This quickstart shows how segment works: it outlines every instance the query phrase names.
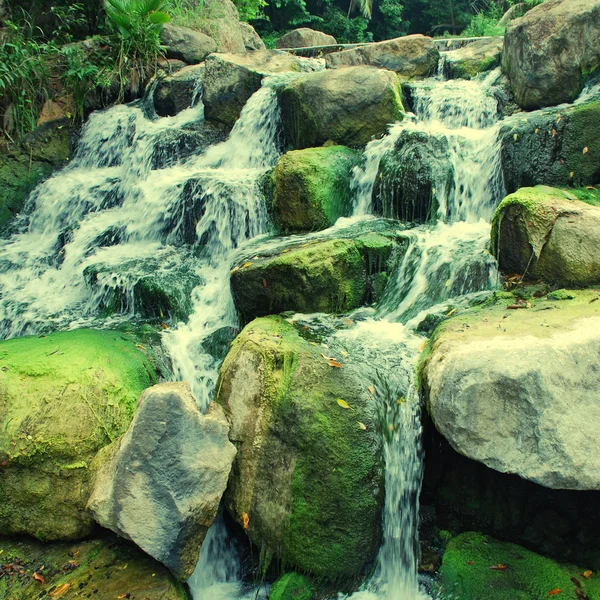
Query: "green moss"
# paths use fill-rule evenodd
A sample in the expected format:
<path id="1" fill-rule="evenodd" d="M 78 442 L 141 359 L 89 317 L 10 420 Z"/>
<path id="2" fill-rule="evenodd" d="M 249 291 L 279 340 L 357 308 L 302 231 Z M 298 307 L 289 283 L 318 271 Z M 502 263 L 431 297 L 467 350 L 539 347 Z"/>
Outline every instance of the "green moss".
<path id="1" fill-rule="evenodd" d="M 600 206 L 600 190 L 597 189 L 590 186 L 579 188 L 570 188 L 563 190 L 572 194 L 579 200 L 593 206 Z"/>
<path id="2" fill-rule="evenodd" d="M 312 600 L 314 587 L 311 582 L 304 576 L 294 572 L 290 572 L 280 577 L 275 583 L 272 588 L 269 596 L 269 600 Z"/>
<path id="3" fill-rule="evenodd" d="M 60 586 L 68 585 L 68 591 L 64 598 L 79 597 L 92 597 L 98 600 L 112 600 L 126 594 L 133 598 L 144 598 L 148 600 L 187 600 L 189 597 L 183 585 L 176 581 L 166 568 L 130 544 L 111 535 L 104 538 L 73 544 L 58 543 L 46 544 L 0 537 L 0 563 L 18 565 L 23 574 L 12 573 L 8 568 L 5 577 L 0 578 L 0 600 L 23 600 L 27 598 L 46 597 Z M 44 578 L 43 583 L 32 578 L 35 571 Z"/>
<path id="4" fill-rule="evenodd" d="M 571 577 L 580 578 L 584 593 L 589 593 L 585 579 L 578 574 L 584 570 L 560 564 L 514 544 L 498 541 L 481 534 L 470 532 L 462 534 L 450 542 L 444 555 L 441 570 L 442 582 L 446 593 L 462 600 L 479 600 L 483 598 L 491 600 L 546 600 L 553 590 L 561 590 L 559 597 L 575 598 L 577 588 Z M 599 597 L 593 594 L 589 599 L 594 600 Z"/>
<path id="5" fill-rule="evenodd" d="M 350 186 L 352 170 L 358 163 L 360 156 L 357 152 L 343 146 L 329 146 L 288 152 L 279 161 L 274 173 L 273 211 L 277 223 L 284 232 L 296 232 L 320 230 L 329 227 L 340 217 L 350 215 L 352 211 L 352 202 Z"/>
<path id="6" fill-rule="evenodd" d="M 572 292 L 564 289 L 560 289 L 549 293 L 547 296 L 547 300 L 571 300 L 576 298 L 576 295 Z"/>

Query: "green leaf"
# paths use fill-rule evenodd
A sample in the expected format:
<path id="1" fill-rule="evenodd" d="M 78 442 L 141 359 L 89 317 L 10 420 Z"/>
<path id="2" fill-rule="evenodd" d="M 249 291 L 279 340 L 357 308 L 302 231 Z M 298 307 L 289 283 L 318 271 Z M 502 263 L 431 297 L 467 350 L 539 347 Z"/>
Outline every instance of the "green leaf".
<path id="1" fill-rule="evenodd" d="M 152 13 L 148 17 L 149 21 L 154 24 L 162 24 L 167 23 L 171 20 L 170 16 L 166 13 L 157 11 Z"/>

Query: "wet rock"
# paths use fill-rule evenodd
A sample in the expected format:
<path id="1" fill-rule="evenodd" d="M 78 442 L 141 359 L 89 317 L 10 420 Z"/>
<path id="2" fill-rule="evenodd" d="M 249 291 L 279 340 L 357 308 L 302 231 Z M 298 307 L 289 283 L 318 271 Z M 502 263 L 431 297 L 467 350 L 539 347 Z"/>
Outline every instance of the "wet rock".
<path id="1" fill-rule="evenodd" d="M 503 37 L 494 37 L 492 38 L 484 38 L 471 43 L 457 50 L 449 51 L 444 54 L 445 59 L 444 68 L 445 73 L 451 78 L 456 79 L 460 78 L 467 79 L 472 79 L 479 74 L 494 69 L 500 65 L 503 49 Z"/>
<path id="2" fill-rule="evenodd" d="M 273 213 L 276 223 L 285 233 L 321 230 L 333 225 L 339 217 L 352 215 L 352 198 L 350 186 L 353 168 L 357 165 L 360 159 L 360 154 L 343 146 L 330 146 L 287 152 L 279 161 L 274 171 Z"/>
<path id="3" fill-rule="evenodd" d="M 172 116 L 191 106 L 196 98 L 200 96 L 201 88 L 206 66 L 202 65 L 194 65 L 183 68 L 171 75 L 164 77 L 158 84 L 153 97 L 155 110 L 159 116 Z"/>
<path id="4" fill-rule="evenodd" d="M 424 78 L 435 74 L 439 60 L 439 52 L 432 38 L 421 35 L 411 35 L 376 43 L 326 55 L 326 63 L 328 68 L 368 65 L 396 72 L 401 79 L 409 79 Z"/>
<path id="5" fill-rule="evenodd" d="M 168 58 L 181 60 L 189 64 L 196 64 L 201 62 L 210 54 L 217 51 L 217 44 L 212 38 L 199 31 L 194 30 L 187 27 L 177 26 L 170 23 L 163 24 L 161 32 L 161 42 L 166 48 L 166 57 Z"/>
<path id="6" fill-rule="evenodd" d="M 597 364 L 600 357 L 600 306 L 594 300 L 599 294 L 593 291 L 580 291 L 574 300 L 538 300 L 520 310 L 507 310 L 507 306 L 520 305 L 515 298 L 499 298 L 496 303 L 477 308 L 446 321 L 434 333 L 431 346 L 423 365 L 421 377 L 426 394 L 426 406 L 437 429 L 456 451 L 502 473 L 514 473 L 523 478 L 553 489 L 600 490 L 600 460 L 596 459 L 596 430 L 600 412 L 593 392 L 600 384 Z"/>
<path id="7" fill-rule="evenodd" d="M 575 100 L 589 76 L 600 65 L 600 2 L 596 0 L 548 0 L 528 11 L 523 17 L 510 22 L 506 32 L 503 59 L 503 68 L 509 79 L 518 103 L 524 109 L 532 109 L 559 104 Z"/>
<path id="8" fill-rule="evenodd" d="M 284 52 L 272 50 L 263 50 L 244 55 L 224 54 L 213 54 L 206 60 L 206 73 L 204 79 L 204 100 L 206 117 L 223 123 L 231 127 L 235 123 L 247 101 L 260 87 L 263 78 L 269 74 L 294 71 L 298 72 L 306 70 L 312 63 Z"/>
<path id="9" fill-rule="evenodd" d="M 501 128 L 499 136 L 501 147 L 502 170 L 506 191 L 512 193 L 523 187 L 539 185 L 564 186 L 579 186 L 590 185 L 600 182 L 600 100 L 558 109 L 549 109 L 514 116 Z"/>
<path id="10" fill-rule="evenodd" d="M 492 251 L 498 259 L 500 268 L 505 272 L 524 274 L 531 279 L 541 279 L 556 286 L 584 286 L 600 283 L 600 206 L 592 206 L 581 201 L 571 192 L 541 186 L 534 188 L 524 188 L 505 198 L 496 211 L 492 225 Z"/>
<path id="11" fill-rule="evenodd" d="M 362 147 L 374 137 L 384 135 L 389 124 L 402 119 L 403 106 L 400 84 L 396 75 L 388 71 L 371 67 L 361 66 L 311 74 L 290 83 L 279 92 L 283 126 L 294 148 L 299 149 L 321 145 L 328 141 L 351 147 Z"/>
<path id="12" fill-rule="evenodd" d="M 175 580 L 168 570 L 127 542 L 120 541 L 111 535 L 100 538 L 72 544 L 60 543 L 42 544 L 26 539 L 12 540 L 8 538 L 0 538 L 0 552 L 3 564 L 0 568 L 0 580 L 4 581 L 0 589 L 0 600 L 19 600 L 52 596 L 65 598 L 88 597 L 98 600 L 113 600 L 120 597 L 141 598 L 148 600 L 187 600 L 189 596 L 183 585 Z M 36 571 L 39 577 L 34 579 Z"/>
<path id="13" fill-rule="evenodd" d="M 225 499 L 229 512 L 245 528 L 249 537 L 267 557 L 276 557 L 290 568 L 330 580 L 357 576 L 375 559 L 381 536 L 381 506 L 383 498 L 383 483 L 380 459 L 380 438 L 375 429 L 377 420 L 374 402 L 355 367 L 350 362 L 341 369 L 332 368 L 321 354 L 321 348 L 302 338 L 291 324 L 276 316 L 253 321 L 238 336 L 221 370 L 217 401 L 222 404 L 231 423 L 230 437 L 238 450 Z M 335 402 L 340 398 L 345 399 L 353 410 L 344 410 Z M 366 431 L 359 428 L 358 420 L 366 425 Z"/>
<path id="14" fill-rule="evenodd" d="M 96 457 L 93 467 L 96 471 L 88 507 L 97 522 L 136 544 L 149 555 L 163 563 L 183 582 L 192 574 L 197 563 L 201 545 L 216 516 L 236 451 L 228 439 L 229 427 L 220 405 L 211 404 L 203 417 L 187 383 L 163 383 L 144 391 L 139 399 L 133 421 L 125 434 Z"/>
<path id="15" fill-rule="evenodd" d="M 305 27 L 296 29 L 287 33 L 278 39 L 276 44 L 277 48 L 303 48 L 317 46 L 325 46 L 338 44 L 336 40 L 333 36 Z"/>
<path id="16" fill-rule="evenodd" d="M 250 52 L 262 50 L 267 49 L 263 41 L 252 25 L 248 24 L 250 23 L 241 22 L 240 25 L 246 51 Z"/>
<path id="17" fill-rule="evenodd" d="M 373 192 L 373 209 L 375 214 L 408 222 L 422 223 L 436 219 L 440 204 L 451 194 L 453 187 L 453 170 L 448 154 L 448 143 L 446 138 L 432 136 L 424 132 L 404 131 L 399 137 L 392 150 L 382 157 Z"/>
<path id="18" fill-rule="evenodd" d="M 2 484 L 0 488 L 0 535 L 27 534 L 43 540 L 68 540 L 87 536 L 92 531 L 93 521 L 85 509 L 89 494 L 89 464 L 98 451 L 124 432 L 131 421 L 138 394 L 155 381 L 155 372 L 148 360 L 129 336 L 113 331 L 77 330 L 50 334 L 44 337 L 26 337 L 0 342 L 0 462 L 2 466 Z"/>

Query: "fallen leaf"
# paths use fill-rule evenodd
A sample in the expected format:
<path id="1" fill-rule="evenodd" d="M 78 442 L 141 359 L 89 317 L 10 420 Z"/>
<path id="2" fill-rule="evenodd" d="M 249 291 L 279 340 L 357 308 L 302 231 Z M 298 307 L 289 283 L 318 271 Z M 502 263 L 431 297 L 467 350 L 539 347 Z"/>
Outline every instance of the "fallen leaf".
<path id="1" fill-rule="evenodd" d="M 446 314 L 447 317 L 449 317 L 456 313 L 457 309 L 456 307 L 455 307 Z"/>
<path id="2" fill-rule="evenodd" d="M 373 395 L 375 394 L 375 390 L 374 386 L 370 385 L 371 386 L 367 386 L 369 387 L 367 388 L 369 392 Z"/>
<path id="3" fill-rule="evenodd" d="M 242 266 L 241 268 L 247 268 L 252 265 L 252 262 L 245 262 Z"/>
<path id="4" fill-rule="evenodd" d="M 341 407 L 345 409 L 349 409 L 351 408 L 350 406 L 345 400 L 341 399 L 337 399 L 337 404 Z"/>
<path id="5" fill-rule="evenodd" d="M 500 571 L 504 571 L 508 569 L 508 565 L 502 564 L 497 564 L 495 565 L 491 565 L 488 569 Z"/>
<path id="6" fill-rule="evenodd" d="M 469 560 L 465 562 L 467 563 L 465 564 L 469 565 L 473 565 L 473 561 L 471 560 Z"/>
<path id="7" fill-rule="evenodd" d="M 581 584 L 579 580 L 577 578 L 573 577 L 570 577 L 571 581 L 574 583 L 577 588 L 581 588 Z"/>
<path id="8" fill-rule="evenodd" d="M 561 123 L 560 122 L 562 118 L 562 117 L 559 116 L 557 119 L 557 123 Z"/>
<path id="9" fill-rule="evenodd" d="M 48 596 L 56 597 L 60 596 L 66 592 L 70 586 L 70 584 L 66 583 L 61 585 L 52 592 Z"/>
<path id="10" fill-rule="evenodd" d="M 45 583 L 44 577 L 39 574 L 40 573 L 34 572 L 33 575 L 33 579 L 43 584 Z"/>
<path id="11" fill-rule="evenodd" d="M 584 570 L 583 576 L 586 580 L 587 579 L 593 574 L 593 571 L 591 570 L 586 570 L 585 572 Z"/>
<path id="12" fill-rule="evenodd" d="M 247 530 L 249 525 L 249 518 L 248 514 L 244 512 L 245 513 L 242 513 L 243 526 L 244 530 Z"/>
<path id="13" fill-rule="evenodd" d="M 586 189 L 590 191 L 597 191 L 595 187 L 593 186 L 586 186 Z"/>
<path id="14" fill-rule="evenodd" d="M 539 132 L 539 128 L 536 128 L 535 131 L 536 134 L 540 133 Z"/>
<path id="15" fill-rule="evenodd" d="M 574 176 L 574 172 L 570 172 L 570 178 L 572 179 Z"/>
<path id="16" fill-rule="evenodd" d="M 519 137 L 517 133 L 515 133 L 513 137 L 515 142 L 518 141 L 518 137 Z"/>
<path id="17" fill-rule="evenodd" d="M 358 422 L 359 428 L 364 431 L 368 429 L 367 428 L 365 424 L 361 422 Z"/>
<path id="18" fill-rule="evenodd" d="M 335 358 L 326 356 L 325 354 L 321 353 L 321 356 L 327 361 L 336 360 Z"/>
<path id="19" fill-rule="evenodd" d="M 562 591 L 562 590 L 558 588 L 552 589 L 554 590 L 549 591 L 547 595 L 550 596 L 555 596 L 563 592 Z"/>
<path id="20" fill-rule="evenodd" d="M 552 136 L 554 139 L 557 135 L 557 133 L 556 129 L 552 129 Z"/>
<path id="21" fill-rule="evenodd" d="M 328 359 L 328 365 L 335 368 L 342 368 L 342 366 L 339 362 L 334 359 L 330 359 L 329 361 Z"/>
<path id="22" fill-rule="evenodd" d="M 588 154 L 589 150 L 588 146 L 587 148 L 586 146 L 583 150 L 583 154 L 585 155 Z"/>
<path id="23" fill-rule="evenodd" d="M 165 323 L 161 323 L 161 326 L 163 330 L 169 329 L 168 328 L 168 327 Z"/>
<path id="24" fill-rule="evenodd" d="M 426 348 L 427 342 L 427 340 L 424 340 L 420 345 L 418 349 L 419 352 L 424 352 L 422 351 Z"/>

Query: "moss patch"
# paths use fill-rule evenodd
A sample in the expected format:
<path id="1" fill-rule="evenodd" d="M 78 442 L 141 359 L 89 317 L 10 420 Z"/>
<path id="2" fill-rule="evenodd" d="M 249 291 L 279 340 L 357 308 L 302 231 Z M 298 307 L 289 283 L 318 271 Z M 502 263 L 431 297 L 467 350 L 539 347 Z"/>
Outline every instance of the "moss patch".
<path id="1" fill-rule="evenodd" d="M 273 586 L 268 600 L 312 600 L 314 587 L 310 581 L 304 575 L 293 572 L 287 573 L 278 579 Z"/>

